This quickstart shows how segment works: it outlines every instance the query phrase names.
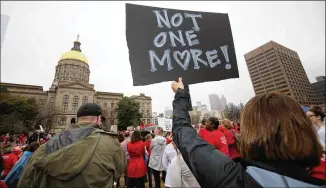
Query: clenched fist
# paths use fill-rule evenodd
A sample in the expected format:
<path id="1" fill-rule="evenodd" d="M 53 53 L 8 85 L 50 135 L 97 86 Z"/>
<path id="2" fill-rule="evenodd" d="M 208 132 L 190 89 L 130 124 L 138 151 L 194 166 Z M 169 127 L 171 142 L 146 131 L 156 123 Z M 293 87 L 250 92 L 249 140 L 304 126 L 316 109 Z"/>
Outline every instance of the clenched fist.
<path id="1" fill-rule="evenodd" d="M 171 87 L 175 94 L 177 92 L 178 88 L 183 89 L 184 89 L 184 85 L 183 84 L 182 79 L 180 76 L 178 79 L 178 82 L 174 81 L 172 82 Z"/>

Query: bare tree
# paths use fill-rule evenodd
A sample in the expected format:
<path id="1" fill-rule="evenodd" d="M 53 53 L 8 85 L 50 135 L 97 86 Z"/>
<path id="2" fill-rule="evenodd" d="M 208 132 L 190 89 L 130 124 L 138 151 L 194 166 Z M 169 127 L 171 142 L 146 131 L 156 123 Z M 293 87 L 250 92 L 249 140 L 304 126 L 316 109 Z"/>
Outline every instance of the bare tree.
<path id="1" fill-rule="evenodd" d="M 197 125 L 195 124 L 199 123 L 201 114 L 200 111 L 194 110 L 190 112 L 191 124 Z"/>
<path id="2" fill-rule="evenodd" d="M 57 119 L 59 112 L 60 114 L 60 109 L 58 107 L 54 106 L 49 106 L 46 111 L 41 114 L 39 118 L 39 121 L 43 128 L 45 132 L 49 132 L 53 129 L 56 122 L 56 117 Z"/>
<path id="3" fill-rule="evenodd" d="M 203 116 L 202 118 L 204 119 L 208 119 L 213 116 L 211 113 L 206 112 Z"/>
<path id="4" fill-rule="evenodd" d="M 234 105 L 236 104 L 230 103 L 226 106 L 225 105 L 224 113 L 224 117 L 233 121 L 239 121 L 240 119 L 240 115 L 241 111 L 240 109 L 240 105 L 238 106 Z"/>

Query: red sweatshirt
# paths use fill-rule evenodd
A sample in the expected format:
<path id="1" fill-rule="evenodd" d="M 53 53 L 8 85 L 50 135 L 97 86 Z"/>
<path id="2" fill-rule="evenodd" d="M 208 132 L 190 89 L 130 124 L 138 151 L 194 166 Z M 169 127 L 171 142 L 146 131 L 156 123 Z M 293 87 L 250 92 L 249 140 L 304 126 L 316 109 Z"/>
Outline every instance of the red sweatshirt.
<path id="1" fill-rule="evenodd" d="M 211 132 L 204 128 L 202 128 L 198 131 L 200 132 L 198 133 L 200 137 L 206 141 L 207 141 L 207 138 L 208 134 L 212 133 Z"/>
<path id="2" fill-rule="evenodd" d="M 214 146 L 215 146 L 216 149 L 228 156 L 229 156 L 229 153 L 227 140 L 223 133 L 222 132 L 218 130 L 215 130 L 208 134 L 207 138 L 207 142 Z"/>
<path id="3" fill-rule="evenodd" d="M 8 154 L 4 154 L 2 155 L 4 166 L 4 172 L 3 176 L 9 175 L 8 174 L 17 161 L 18 160 L 16 155 L 12 153 Z"/>

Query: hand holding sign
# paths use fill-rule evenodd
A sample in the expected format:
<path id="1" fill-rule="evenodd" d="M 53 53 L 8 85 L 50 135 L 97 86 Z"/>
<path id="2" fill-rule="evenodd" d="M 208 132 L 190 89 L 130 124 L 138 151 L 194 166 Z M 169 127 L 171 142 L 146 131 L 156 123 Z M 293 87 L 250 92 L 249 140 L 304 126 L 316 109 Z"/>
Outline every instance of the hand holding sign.
<path id="1" fill-rule="evenodd" d="M 178 79 L 178 82 L 174 81 L 172 82 L 171 87 L 174 92 L 175 94 L 178 88 L 183 89 L 184 89 L 184 85 L 183 84 L 182 79 L 180 76 Z"/>

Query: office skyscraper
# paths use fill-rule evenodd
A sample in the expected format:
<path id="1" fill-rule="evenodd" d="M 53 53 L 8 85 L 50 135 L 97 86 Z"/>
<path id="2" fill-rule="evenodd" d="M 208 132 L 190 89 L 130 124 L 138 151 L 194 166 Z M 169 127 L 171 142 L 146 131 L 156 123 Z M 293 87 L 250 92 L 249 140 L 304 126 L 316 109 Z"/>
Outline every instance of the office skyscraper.
<path id="1" fill-rule="evenodd" d="M 316 103 L 316 99 L 307 76 L 299 58 L 298 54 L 294 51 L 273 41 L 271 41 L 251 51 L 244 55 L 254 89 L 256 95 L 272 91 L 278 91 L 283 93 L 296 99 L 300 104 L 305 106 L 309 106 Z"/>

